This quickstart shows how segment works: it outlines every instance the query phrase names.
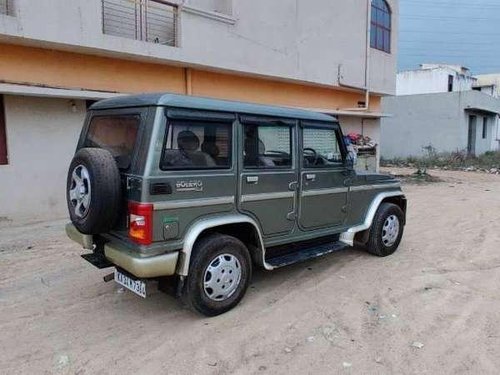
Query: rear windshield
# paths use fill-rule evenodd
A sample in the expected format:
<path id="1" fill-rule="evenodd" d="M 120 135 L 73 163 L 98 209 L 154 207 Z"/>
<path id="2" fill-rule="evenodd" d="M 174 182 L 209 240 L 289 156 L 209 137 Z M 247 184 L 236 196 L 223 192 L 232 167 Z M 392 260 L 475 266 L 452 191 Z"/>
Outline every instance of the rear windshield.
<path id="1" fill-rule="evenodd" d="M 120 169 L 125 169 L 129 168 L 137 137 L 140 121 L 140 117 L 136 115 L 122 115 L 120 116 L 96 116 L 91 121 L 84 145 L 84 147 L 102 148 L 108 150 L 115 158 Z"/>

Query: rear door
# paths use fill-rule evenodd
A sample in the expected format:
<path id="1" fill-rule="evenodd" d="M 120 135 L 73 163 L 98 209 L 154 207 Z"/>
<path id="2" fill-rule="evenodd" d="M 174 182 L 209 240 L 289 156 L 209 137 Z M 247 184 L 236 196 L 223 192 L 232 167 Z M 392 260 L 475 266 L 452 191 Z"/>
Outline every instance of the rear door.
<path id="1" fill-rule="evenodd" d="M 233 145 L 235 115 L 231 114 L 179 109 L 166 109 L 167 118 L 159 115 L 162 125 L 158 128 L 160 134 L 153 136 L 157 162 L 152 165 L 152 174 L 149 178 L 149 191 L 142 193 L 150 196 L 145 200 L 155 204 L 155 231 L 157 239 L 172 240 L 183 237 L 187 229 L 195 221 L 207 215 L 233 212 L 236 207 L 236 166 Z"/>
<path id="2" fill-rule="evenodd" d="M 294 140 L 296 136 L 296 121 L 268 118 L 241 116 L 240 170 L 239 181 L 240 186 L 239 209 L 253 217 L 260 223 L 264 236 L 272 236 L 285 234 L 291 231 L 294 227 L 296 219 L 296 197 L 298 176 L 296 164 Z"/>
<path id="3" fill-rule="evenodd" d="M 127 176 L 141 174 L 142 162 L 139 151 L 144 148 L 147 148 L 148 138 L 146 134 L 147 130 L 147 124 L 151 109 L 144 106 L 144 108 L 113 109 L 93 111 L 89 113 L 85 126 L 81 134 L 77 150 L 84 148 L 101 148 L 110 152 L 115 159 L 121 175 L 123 191 L 128 193 L 127 184 Z M 127 223 L 126 212 L 128 199 L 131 198 L 124 193 L 123 201 L 114 230 L 122 233 L 126 231 Z"/>
<path id="4" fill-rule="evenodd" d="M 343 226 L 347 215 L 348 189 L 349 181 L 344 163 L 346 152 L 342 141 L 340 127 L 336 124 L 305 122 L 300 126 L 301 142 L 301 150 L 300 195 L 299 226 L 306 231 L 323 228 Z"/>

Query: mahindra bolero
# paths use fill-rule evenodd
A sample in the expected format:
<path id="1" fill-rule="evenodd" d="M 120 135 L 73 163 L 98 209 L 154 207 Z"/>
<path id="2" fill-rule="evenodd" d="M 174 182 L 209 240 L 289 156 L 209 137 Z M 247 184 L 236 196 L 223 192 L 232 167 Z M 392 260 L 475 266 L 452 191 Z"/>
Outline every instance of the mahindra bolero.
<path id="1" fill-rule="evenodd" d="M 302 110 L 168 94 L 151 94 L 103 100 L 93 105 L 88 113 L 67 177 L 67 203 L 71 220 L 66 229 L 68 236 L 90 251 L 82 257 L 99 268 L 114 267 L 114 273 L 108 277 L 145 298 L 151 280 L 173 282 L 178 296 L 191 308 L 209 316 L 224 313 L 239 303 L 248 288 L 255 267 L 271 270 L 324 255 L 356 245 L 377 256 L 387 256 L 395 252 L 402 238 L 406 212 L 406 200 L 398 181 L 387 175 L 356 172 L 337 119 L 328 115 Z"/>

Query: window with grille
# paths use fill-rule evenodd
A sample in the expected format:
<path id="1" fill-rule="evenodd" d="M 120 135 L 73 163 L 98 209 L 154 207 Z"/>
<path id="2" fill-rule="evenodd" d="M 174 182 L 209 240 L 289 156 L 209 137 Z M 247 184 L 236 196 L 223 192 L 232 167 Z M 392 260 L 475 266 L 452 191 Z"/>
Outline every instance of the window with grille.
<path id="1" fill-rule="evenodd" d="M 370 43 L 371 47 L 388 53 L 391 53 L 391 12 L 389 6 L 385 0 L 372 0 L 371 11 L 371 38 Z"/>
<path id="2" fill-rule="evenodd" d="M 11 15 L 13 14 L 13 1 L 15 0 L 0 0 L 0 14 Z"/>
<path id="3" fill-rule="evenodd" d="M 172 46 L 177 46 L 177 33 L 178 11 L 177 5 L 163 0 L 102 0 L 102 7 L 103 29 L 104 34 L 127 38 L 165 45 Z"/>

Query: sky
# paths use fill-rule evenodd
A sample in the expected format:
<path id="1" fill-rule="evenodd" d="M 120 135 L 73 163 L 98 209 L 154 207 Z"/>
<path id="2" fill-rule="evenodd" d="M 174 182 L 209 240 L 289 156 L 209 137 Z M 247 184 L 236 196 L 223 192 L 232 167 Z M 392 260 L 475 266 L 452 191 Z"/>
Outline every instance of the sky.
<path id="1" fill-rule="evenodd" d="M 473 74 L 500 73 L 500 0 L 400 0 L 399 67 L 399 71 L 417 68 L 420 63 L 444 63 L 461 65 L 470 68 Z"/>

